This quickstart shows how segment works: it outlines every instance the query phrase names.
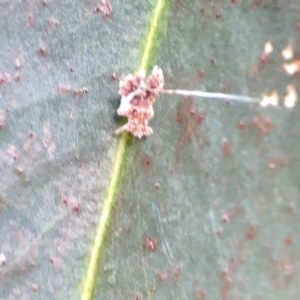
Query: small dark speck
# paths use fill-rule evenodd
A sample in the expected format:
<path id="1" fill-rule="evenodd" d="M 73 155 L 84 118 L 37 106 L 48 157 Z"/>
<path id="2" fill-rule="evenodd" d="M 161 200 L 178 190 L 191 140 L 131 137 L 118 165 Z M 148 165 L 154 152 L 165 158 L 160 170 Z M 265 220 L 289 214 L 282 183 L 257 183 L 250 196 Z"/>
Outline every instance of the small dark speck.
<path id="1" fill-rule="evenodd" d="M 42 56 L 46 55 L 47 50 L 46 47 L 41 46 L 38 50 L 38 52 L 37 50 L 38 54 L 40 54 Z"/>
<path id="2" fill-rule="evenodd" d="M 111 78 L 114 82 L 117 78 L 117 77 L 116 73 L 112 73 L 111 76 Z"/>
<path id="3" fill-rule="evenodd" d="M 27 137 L 31 139 L 32 138 L 34 137 L 34 133 L 31 131 L 29 131 L 27 135 Z"/>
<path id="4" fill-rule="evenodd" d="M 72 209 L 74 213 L 78 213 L 79 211 L 79 206 L 76 202 Z"/>
<path id="5" fill-rule="evenodd" d="M 20 81 L 21 77 L 19 73 L 18 72 L 15 74 L 15 78 L 14 76 L 15 81 Z"/>

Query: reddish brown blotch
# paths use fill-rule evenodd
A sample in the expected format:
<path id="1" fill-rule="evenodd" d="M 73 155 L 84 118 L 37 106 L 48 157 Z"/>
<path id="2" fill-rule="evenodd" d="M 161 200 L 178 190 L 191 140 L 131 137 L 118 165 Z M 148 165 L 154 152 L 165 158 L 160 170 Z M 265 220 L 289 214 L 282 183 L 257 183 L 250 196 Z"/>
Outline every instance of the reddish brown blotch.
<path id="1" fill-rule="evenodd" d="M 156 246 L 155 242 L 152 238 L 148 237 L 147 236 L 145 243 L 146 248 L 150 251 L 153 252 L 157 251 L 156 250 Z"/>
<path id="2" fill-rule="evenodd" d="M 33 26 L 34 24 L 34 15 L 31 13 L 29 13 L 27 17 L 27 26 Z"/>
<path id="3" fill-rule="evenodd" d="M 205 71 L 201 69 L 202 70 L 199 70 L 198 69 L 197 74 L 200 79 L 204 77 Z"/>
<path id="4" fill-rule="evenodd" d="M 228 214 L 224 214 L 222 217 L 222 221 L 225 223 L 229 222 L 230 219 Z"/>
<path id="5" fill-rule="evenodd" d="M 114 82 L 117 78 L 117 76 L 115 72 L 111 74 L 111 78 Z"/>
<path id="6" fill-rule="evenodd" d="M 178 266 L 176 266 L 174 272 L 173 271 L 173 275 L 172 277 L 175 283 L 177 283 L 179 281 L 181 273 L 181 268 Z"/>
<path id="7" fill-rule="evenodd" d="M 222 149 L 224 153 L 227 157 L 231 156 L 232 152 L 232 148 L 230 143 L 226 140 L 224 139 L 222 142 Z"/>
<path id="8" fill-rule="evenodd" d="M 94 10 L 95 13 L 100 13 L 101 15 L 106 17 L 111 16 L 113 12 L 111 4 L 109 0 L 101 0 L 100 3 L 99 2 Z"/>
<path id="9" fill-rule="evenodd" d="M 165 281 L 166 280 L 168 276 L 167 275 L 167 271 L 162 271 L 158 273 L 159 278 L 163 281 Z"/>
<path id="10" fill-rule="evenodd" d="M 290 213 L 294 213 L 296 210 L 296 203 L 293 201 L 291 201 L 288 206 L 288 210 Z"/>
<path id="11" fill-rule="evenodd" d="M 72 211 L 75 213 L 78 213 L 79 211 L 79 206 L 77 202 L 73 205 Z"/>
<path id="12" fill-rule="evenodd" d="M 249 240 L 254 239 L 256 236 L 258 232 L 258 231 L 254 226 L 250 225 L 247 230 L 246 234 L 246 238 Z"/>
<path id="13" fill-rule="evenodd" d="M 287 236 L 284 241 L 286 245 L 290 246 L 291 244 L 292 246 L 292 240 L 290 236 Z"/>
<path id="14" fill-rule="evenodd" d="M 141 159 L 141 163 L 143 167 L 148 168 L 152 167 L 153 163 L 153 161 L 151 157 L 149 155 L 145 154 L 146 155 L 143 155 Z"/>
<path id="15" fill-rule="evenodd" d="M 48 48 L 45 42 L 41 41 L 40 42 L 39 49 L 37 51 L 39 55 L 44 56 L 47 54 Z"/>
<path id="16" fill-rule="evenodd" d="M 39 287 L 35 284 L 32 284 L 32 290 L 33 292 L 37 292 L 38 288 Z"/>
<path id="17" fill-rule="evenodd" d="M 237 124 L 237 128 L 242 131 L 244 131 L 246 128 L 246 123 L 243 121 L 239 121 Z"/>

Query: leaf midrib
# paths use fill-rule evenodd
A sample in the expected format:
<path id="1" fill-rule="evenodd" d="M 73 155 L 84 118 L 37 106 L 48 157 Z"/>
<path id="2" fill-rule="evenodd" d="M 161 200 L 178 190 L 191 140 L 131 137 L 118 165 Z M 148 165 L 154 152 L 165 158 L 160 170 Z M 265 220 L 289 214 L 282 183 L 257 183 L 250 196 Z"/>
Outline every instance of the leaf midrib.
<path id="1" fill-rule="evenodd" d="M 115 202 L 119 187 L 118 183 L 120 182 L 121 173 L 129 137 L 129 133 L 123 133 L 119 142 L 114 166 L 110 183 L 105 196 L 103 207 L 97 229 L 94 243 L 91 250 L 91 254 L 86 275 L 83 281 L 83 287 L 81 299 L 84 300 L 91 300 L 92 298 L 95 280 L 97 274 L 100 254 L 103 247 L 105 235 L 111 218 L 112 208 Z M 167 4 L 167 0 L 158 0 L 153 10 L 148 30 L 145 35 L 145 42 L 142 51 L 142 57 L 138 70 L 148 70 L 150 63 L 151 55 L 154 51 L 156 47 L 155 42 L 159 29 L 159 25 L 161 24 L 163 12 Z"/>

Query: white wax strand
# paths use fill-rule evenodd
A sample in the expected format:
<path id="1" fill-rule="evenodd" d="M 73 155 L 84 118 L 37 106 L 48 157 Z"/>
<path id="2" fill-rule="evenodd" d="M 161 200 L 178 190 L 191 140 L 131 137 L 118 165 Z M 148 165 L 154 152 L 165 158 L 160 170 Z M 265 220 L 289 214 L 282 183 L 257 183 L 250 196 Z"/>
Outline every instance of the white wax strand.
<path id="1" fill-rule="evenodd" d="M 226 94 L 220 93 L 213 93 L 200 91 L 196 90 L 197 91 L 179 90 L 172 90 L 160 89 L 159 92 L 165 94 L 175 94 L 187 96 L 194 96 L 208 98 L 217 98 L 226 100 L 230 100 L 246 102 L 251 103 L 259 102 L 261 100 L 260 99 L 239 95 Z"/>

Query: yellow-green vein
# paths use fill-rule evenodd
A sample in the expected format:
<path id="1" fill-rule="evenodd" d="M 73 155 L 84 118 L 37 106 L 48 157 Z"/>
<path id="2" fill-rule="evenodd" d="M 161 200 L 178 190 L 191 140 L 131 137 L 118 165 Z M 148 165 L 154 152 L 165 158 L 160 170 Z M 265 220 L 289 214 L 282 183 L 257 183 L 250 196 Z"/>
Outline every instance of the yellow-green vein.
<path id="1" fill-rule="evenodd" d="M 91 251 L 91 255 L 86 276 L 83 283 L 82 300 L 91 300 L 98 267 L 100 253 L 103 246 L 105 234 L 111 217 L 112 208 L 115 201 L 118 190 L 118 183 L 120 178 L 123 160 L 124 160 L 124 156 L 128 139 L 128 134 L 126 133 L 121 136 L 117 151 L 117 154 L 110 183 L 106 195 L 96 234 L 95 240 Z M 142 57 L 139 70 L 147 70 L 150 63 L 150 58 L 151 54 L 154 50 L 154 45 L 159 29 L 159 23 L 161 19 L 163 11 L 166 6 L 166 0 L 157 0 L 156 6 L 155 6 L 150 23 L 149 29 L 146 35 Z"/>

